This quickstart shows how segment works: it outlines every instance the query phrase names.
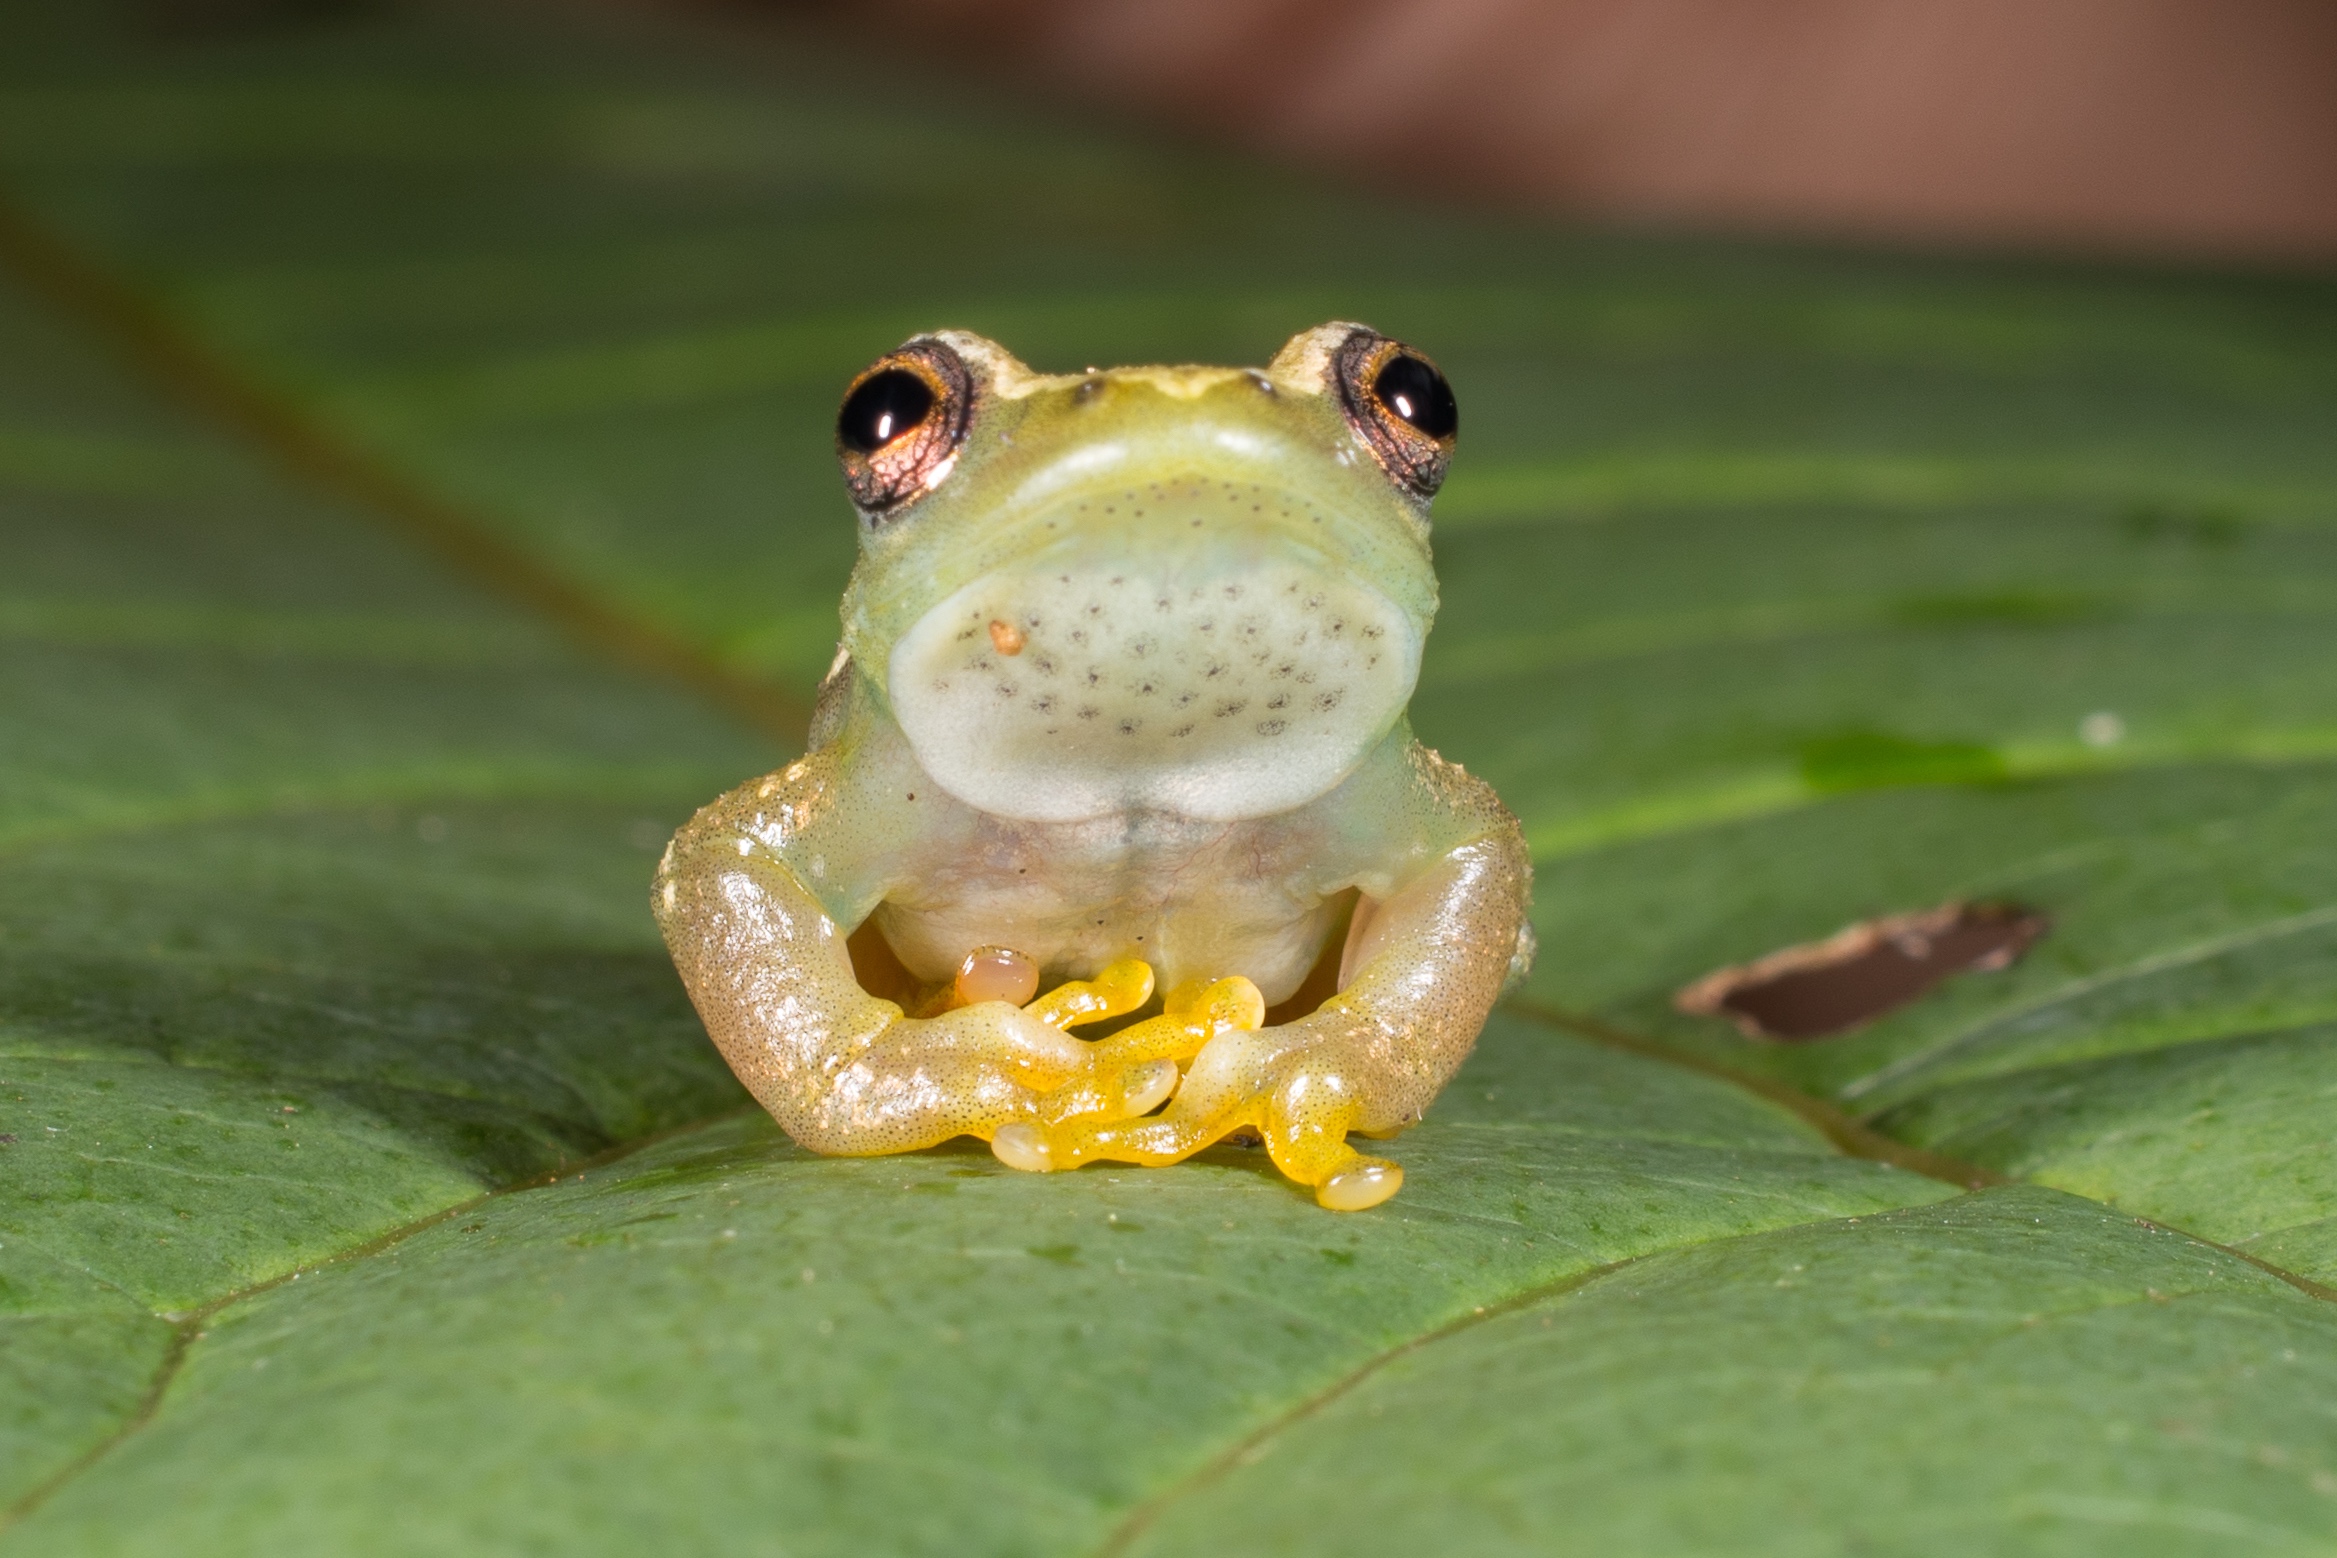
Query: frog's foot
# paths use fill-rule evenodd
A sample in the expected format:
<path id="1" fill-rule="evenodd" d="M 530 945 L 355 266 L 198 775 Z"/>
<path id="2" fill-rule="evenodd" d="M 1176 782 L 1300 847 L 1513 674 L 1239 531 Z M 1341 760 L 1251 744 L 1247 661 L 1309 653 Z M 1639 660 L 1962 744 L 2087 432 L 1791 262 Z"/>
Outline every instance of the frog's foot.
<path id="1" fill-rule="evenodd" d="M 894 1004 L 867 999 L 874 1032 L 852 1047 L 845 1064 L 824 1068 L 826 1084 L 782 1120 L 796 1140 L 824 1154 L 855 1155 L 913 1150 L 963 1134 L 989 1140 L 1004 1126 L 1058 1116 L 1057 1095 L 1076 1092 L 1090 1096 L 1093 1113 L 1115 1119 L 1156 1108 L 1176 1084 L 1175 1062 L 1107 1059 L 1101 1045 L 1076 1039 L 1070 1028 L 1137 1010 L 1149 997 L 1154 983 L 1149 966 L 1131 959 L 1025 1005 L 1036 982 L 1035 964 L 1005 948 L 983 948 L 968 956 L 956 977 L 921 1009 L 927 1014 L 905 1018 Z"/>
<path id="2" fill-rule="evenodd" d="M 1180 1162 L 1246 1126 L 1256 1127 L 1250 1110 L 1211 1117 L 1184 1112 L 1174 1105 L 1162 1116 L 1111 1123 L 1077 1122 L 1050 1132 L 1019 1122 L 1001 1128 L 992 1145 L 1000 1159 L 1015 1167 L 1039 1172 L 1072 1167 L 1094 1159 L 1164 1166 Z M 1403 1168 L 1394 1161 L 1362 1155 L 1346 1143 L 1346 1128 L 1333 1120 L 1267 1132 L 1265 1140 L 1276 1167 L 1291 1179 L 1314 1189 L 1318 1204 L 1333 1211 L 1364 1211 L 1394 1196 L 1403 1183 Z"/>
<path id="3" fill-rule="evenodd" d="M 1168 993 L 1163 1014 L 1132 1026 L 1099 1042 L 1089 1074 L 1041 1098 L 1036 1121 L 1003 1126 L 992 1138 L 994 1153 L 1010 1166 L 1041 1172 L 1056 1166 L 1048 1149 L 1051 1136 L 1077 1123 L 1123 1120 L 1151 1113 L 1170 1097 L 1180 1080 L 1179 1061 L 1189 1059 L 1222 1034 L 1254 1030 L 1263 1022 L 1264 1000 L 1252 981 L 1237 976 L 1207 984 L 1188 985 Z M 1120 964 L 1099 974 L 1097 984 L 1107 983 Z M 1123 975 L 1120 988 L 1133 988 Z"/>
<path id="4" fill-rule="evenodd" d="M 1187 984 L 1167 993 L 1162 1014 L 1099 1041 L 1098 1066 L 1127 1066 L 1160 1059 L 1185 1062 L 1200 1054 L 1207 1045 L 1225 1034 L 1254 1031 L 1264 1023 L 1265 1003 L 1257 986 L 1245 977 L 1234 976 L 1212 982 Z"/>
<path id="5" fill-rule="evenodd" d="M 1389 1160 L 1365 1157 L 1346 1144 L 1362 1113 L 1354 1082 L 1325 1047 L 1306 1042 L 1304 1025 L 1261 1031 L 1263 1003 L 1247 980 L 1228 980 L 1171 1000 L 1169 1013 L 1103 1041 L 1105 1046 L 1126 1043 L 1129 1059 L 1152 1053 L 1198 1056 L 1174 1101 L 1157 1117 L 1133 1108 L 1116 1111 L 1082 1098 L 1077 1083 L 1041 1099 L 1042 1123 L 1003 1126 L 993 1139 L 994 1152 L 1012 1166 L 1037 1171 L 1069 1168 L 1098 1159 L 1161 1166 L 1176 1163 L 1246 1127 L 1261 1133 L 1278 1170 L 1315 1190 L 1319 1204 L 1336 1211 L 1364 1210 L 1393 1196 L 1402 1184 L 1402 1168 Z"/>

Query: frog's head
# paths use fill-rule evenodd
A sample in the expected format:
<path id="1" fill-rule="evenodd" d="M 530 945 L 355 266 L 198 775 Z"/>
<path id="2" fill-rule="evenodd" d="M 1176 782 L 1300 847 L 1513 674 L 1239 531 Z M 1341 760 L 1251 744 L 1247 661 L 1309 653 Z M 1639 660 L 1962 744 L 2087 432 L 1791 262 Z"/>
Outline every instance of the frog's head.
<path id="1" fill-rule="evenodd" d="M 1426 358 L 1361 326 L 1333 323 L 1295 337 L 1264 370 L 1164 366 L 1039 376 L 989 340 L 955 331 L 916 338 L 868 369 L 846 393 L 838 447 L 861 521 L 861 553 L 844 605 L 844 646 L 936 782 L 977 809 L 1025 820 L 1071 821 L 1139 807 L 1222 821 L 1287 811 L 1333 788 L 1403 715 L 1437 603 L 1426 511 L 1451 453 L 1458 415 L 1446 380 Z"/>

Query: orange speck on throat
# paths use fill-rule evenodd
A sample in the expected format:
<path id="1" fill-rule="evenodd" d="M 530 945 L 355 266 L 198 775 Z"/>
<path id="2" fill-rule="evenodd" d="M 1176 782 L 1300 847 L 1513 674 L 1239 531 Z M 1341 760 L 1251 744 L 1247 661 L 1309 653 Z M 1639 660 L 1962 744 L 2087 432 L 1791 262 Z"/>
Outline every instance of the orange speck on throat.
<path id="1" fill-rule="evenodd" d="M 1001 619 L 992 619 L 988 624 L 988 632 L 995 649 L 1000 654 L 1011 657 L 1019 654 L 1025 646 L 1026 638 L 1021 629 Z"/>

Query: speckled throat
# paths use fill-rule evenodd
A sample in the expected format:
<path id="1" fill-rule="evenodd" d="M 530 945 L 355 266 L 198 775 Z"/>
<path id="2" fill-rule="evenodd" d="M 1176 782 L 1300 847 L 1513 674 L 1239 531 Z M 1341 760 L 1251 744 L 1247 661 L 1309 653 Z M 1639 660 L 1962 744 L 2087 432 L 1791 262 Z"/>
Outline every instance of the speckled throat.
<path id="1" fill-rule="evenodd" d="M 1393 601 L 1287 535 L 1210 526 L 1184 539 L 1174 532 L 1101 555 L 1077 542 L 1041 552 L 964 585 L 924 615 L 894 649 L 887 678 L 895 715 L 925 770 L 962 801 L 996 815 L 1031 821 L 1073 821 L 1143 808 L 1217 821 L 1269 815 L 1297 807 L 1334 787 L 1401 714 L 1417 679 L 1422 644 L 1417 627 Z"/>

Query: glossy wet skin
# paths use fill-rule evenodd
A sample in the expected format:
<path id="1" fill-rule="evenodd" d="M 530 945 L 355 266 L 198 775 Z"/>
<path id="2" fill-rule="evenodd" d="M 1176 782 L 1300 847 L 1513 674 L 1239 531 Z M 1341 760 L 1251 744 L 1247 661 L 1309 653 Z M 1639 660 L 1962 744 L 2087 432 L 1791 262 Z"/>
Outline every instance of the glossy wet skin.
<path id="1" fill-rule="evenodd" d="M 1169 1163 L 1241 1128 L 1262 1133 L 1278 1165 L 1337 1208 L 1365 1207 L 1395 1191 L 1401 1171 L 1347 1147 L 1349 1130 L 1388 1133 L 1415 1119 L 1465 1054 L 1505 978 L 1522 965 L 1527 866 L 1514 822 L 1486 788 L 1417 746 L 1402 719 L 1436 603 L 1426 508 L 1453 442 L 1450 393 L 1424 358 L 1353 325 L 1300 335 L 1266 369 L 1142 368 L 1043 378 L 981 338 L 951 332 L 914 341 L 855 382 L 840 419 L 840 453 L 860 517 L 862 555 L 844 604 L 844 641 L 803 760 L 708 807 L 676 840 L 661 870 L 656 907 L 694 1000 L 733 1067 L 796 1138 L 821 1151 L 883 1153 L 974 1133 L 1020 1168 L 1065 1168 L 1094 1157 Z M 1143 1007 L 1157 986 L 1165 1013 L 1091 1045 L 1066 1028 Z M 1261 1027 L 1263 1011 L 1337 975 L 1338 992 L 1309 1015 Z"/>

